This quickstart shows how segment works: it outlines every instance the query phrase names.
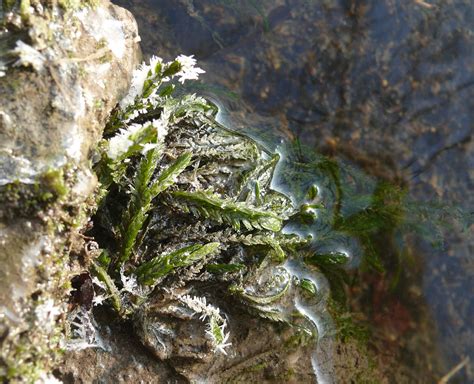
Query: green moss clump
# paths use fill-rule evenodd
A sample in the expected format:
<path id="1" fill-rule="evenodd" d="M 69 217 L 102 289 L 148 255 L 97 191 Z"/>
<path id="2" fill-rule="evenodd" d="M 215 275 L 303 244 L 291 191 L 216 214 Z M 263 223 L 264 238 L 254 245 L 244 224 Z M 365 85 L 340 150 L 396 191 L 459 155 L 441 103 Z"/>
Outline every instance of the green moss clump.
<path id="1" fill-rule="evenodd" d="M 30 18 L 32 17 L 31 8 L 33 6 L 40 5 L 46 12 L 45 14 L 47 18 L 51 16 L 50 12 L 58 6 L 64 11 L 66 12 L 78 10 L 84 7 L 88 7 L 93 8 L 98 6 L 100 2 L 99 0 L 59 0 L 55 1 L 43 0 L 37 0 L 33 2 L 30 0 L 4 0 L 2 3 L 3 16 L 11 12 L 18 14 L 21 17 L 22 25 L 31 25 L 34 21 Z M 8 21 L 3 17 L 3 20 L 0 20 L 0 25 Z M 33 19 L 37 22 L 39 20 Z"/>
<path id="2" fill-rule="evenodd" d="M 61 199 L 67 194 L 68 190 L 67 184 L 63 169 L 50 169 L 39 175 L 34 183 L 23 183 L 19 180 L 13 181 L 0 187 L 0 199 L 3 203 L 3 208 L 2 212 L 9 218 L 34 216 Z"/>
<path id="3" fill-rule="evenodd" d="M 99 4 L 99 0 L 58 0 L 58 4 L 64 9 L 67 10 L 76 10 L 82 7 L 95 7 Z"/>

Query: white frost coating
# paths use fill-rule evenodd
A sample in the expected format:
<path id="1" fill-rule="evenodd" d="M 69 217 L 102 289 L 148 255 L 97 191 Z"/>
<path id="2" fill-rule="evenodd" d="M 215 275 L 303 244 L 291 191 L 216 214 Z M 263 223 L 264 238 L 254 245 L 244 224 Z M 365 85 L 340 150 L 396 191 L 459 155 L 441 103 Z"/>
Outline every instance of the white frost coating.
<path id="1" fill-rule="evenodd" d="M 97 180 L 95 176 L 90 170 L 86 169 L 78 169 L 76 172 L 77 177 L 77 181 L 74 185 L 71 192 L 75 196 L 81 196 L 81 197 L 90 195 L 93 191 L 96 185 L 96 180 Z"/>
<path id="2" fill-rule="evenodd" d="M 51 246 L 51 241 L 45 236 L 40 236 L 37 240 L 27 244 L 22 248 L 20 252 L 21 268 L 20 272 L 22 276 L 28 276 L 31 272 L 31 270 L 39 264 L 39 257 L 41 253 L 48 250 Z M 27 287 L 22 279 L 20 279 L 11 284 L 11 297 L 14 301 L 18 302 L 22 299 L 27 295 Z"/>
<path id="3" fill-rule="evenodd" d="M 225 331 L 227 324 L 226 320 L 221 316 L 219 308 L 207 303 L 206 301 L 206 297 L 201 297 L 186 295 L 178 297 L 178 298 L 182 303 L 186 305 L 197 314 L 200 314 L 200 320 L 202 321 L 209 320 L 208 324 L 208 328 L 205 333 L 211 338 L 215 352 L 220 352 L 227 356 L 226 348 L 232 345 L 232 343 L 227 343 L 230 333 Z M 216 340 L 215 327 L 217 327 L 221 340 Z"/>
<path id="4" fill-rule="evenodd" d="M 12 120 L 8 113 L 4 112 L 5 111 L 0 111 L 0 122 L 1 122 L 3 126 L 10 127 L 12 124 Z"/>
<path id="5" fill-rule="evenodd" d="M 89 72 L 91 73 L 95 73 L 96 75 L 97 81 L 97 85 L 103 89 L 105 89 L 105 84 L 104 80 L 107 76 L 107 74 L 110 70 L 111 66 L 112 65 L 108 62 L 102 64 L 93 66 L 93 70 Z"/>
<path id="6" fill-rule="evenodd" d="M 37 177 L 47 170 L 53 168 L 59 168 L 67 163 L 67 158 L 64 156 L 57 157 L 48 162 L 37 160 L 33 163 L 28 158 L 11 155 L 12 151 L 5 149 L 0 149 L 0 186 L 8 184 L 15 181 L 25 184 L 32 184 L 37 182 Z"/>
<path id="7" fill-rule="evenodd" d="M 73 327 L 71 340 L 70 338 L 65 345 L 66 350 L 74 351 L 78 351 L 89 348 L 100 348 L 104 350 L 107 350 L 103 341 L 100 337 L 97 331 L 97 325 L 90 312 L 82 308 L 69 315 L 71 327 Z"/>
<path id="8" fill-rule="evenodd" d="M 12 52 L 20 57 L 12 66 L 32 66 L 36 71 L 40 71 L 44 67 L 44 63 L 47 59 L 40 52 L 31 46 L 19 40 L 16 43 L 16 47 Z"/>
<path id="9" fill-rule="evenodd" d="M 7 65 L 7 63 L 3 61 L 2 60 L 0 57 L 0 77 L 2 77 L 6 75 Z"/>
<path id="10" fill-rule="evenodd" d="M 104 295 L 105 294 L 101 294 L 99 295 L 95 295 L 93 298 L 92 302 L 93 306 L 99 306 L 103 304 L 110 296 Z"/>
<path id="11" fill-rule="evenodd" d="M 79 161 L 82 153 L 81 148 L 84 139 L 80 132 L 77 124 L 73 124 L 70 129 L 67 133 L 63 140 L 63 145 L 66 151 L 67 156 L 75 160 Z"/>
<path id="12" fill-rule="evenodd" d="M 62 139 L 62 145 L 65 150 L 67 156 L 72 159 L 77 161 L 81 160 L 82 153 L 81 149 L 84 141 L 84 137 L 77 123 L 76 123 L 80 117 L 84 116 L 86 111 L 86 100 L 83 94 L 82 88 L 77 84 L 74 88 L 70 89 L 71 94 L 75 95 L 71 97 L 75 100 L 74 111 L 74 122 L 71 122 L 68 127 L 64 127 L 64 135 Z M 57 105 L 63 103 L 64 110 L 70 109 L 70 107 L 65 105 L 68 101 L 66 101 L 65 96 L 60 93 L 55 97 L 54 101 Z"/>
<path id="13" fill-rule="evenodd" d="M 160 143 L 164 142 L 165 139 L 168 133 L 169 115 L 167 117 L 167 110 L 168 109 L 164 108 L 161 119 L 156 119 L 151 122 L 152 125 L 156 128 L 157 132 L 157 141 Z"/>
<path id="14" fill-rule="evenodd" d="M 85 28 L 97 41 L 104 40 L 107 42 L 109 48 L 118 59 L 122 59 L 125 53 L 126 47 L 126 39 L 123 27 L 122 22 L 112 18 L 108 12 L 102 7 L 98 7 L 93 10 L 85 8 L 76 13 L 77 18 L 81 21 Z"/>
<path id="15" fill-rule="evenodd" d="M 34 382 L 37 384 L 62 384 L 63 382 L 57 379 L 57 378 L 50 374 L 45 373 L 47 372 L 42 372 L 38 379 Z"/>
<path id="16" fill-rule="evenodd" d="M 148 73 L 151 69 L 155 67 L 157 63 L 163 61 L 159 57 L 153 56 L 150 61 L 150 64 L 143 63 L 136 69 L 133 72 L 130 88 L 126 96 L 120 101 L 120 105 L 123 109 L 130 105 L 134 103 L 136 96 L 142 95 L 144 83 L 148 77 Z M 152 63 L 154 64 L 152 68 Z"/>
<path id="17" fill-rule="evenodd" d="M 107 291 L 107 288 L 106 284 L 99 280 L 98 278 L 94 276 L 92 279 L 92 282 L 97 286 L 102 289 L 102 290 Z"/>
<path id="18" fill-rule="evenodd" d="M 109 142 L 109 147 L 107 153 L 108 157 L 113 160 L 117 159 L 128 151 L 129 147 L 134 143 L 129 137 L 138 131 L 138 130 L 143 128 L 143 126 L 138 124 L 132 124 L 126 129 L 121 129 L 118 135 L 114 136 Z"/>
<path id="19" fill-rule="evenodd" d="M 126 276 L 124 272 L 124 268 L 123 264 L 120 270 L 120 275 L 123 286 L 122 290 L 120 291 L 131 293 L 131 294 L 143 297 L 147 294 L 147 290 L 140 286 L 135 275 Z"/>
<path id="20" fill-rule="evenodd" d="M 130 147 L 130 146 L 134 144 L 133 140 L 133 136 L 137 134 L 141 130 L 149 127 L 149 125 L 131 124 L 125 129 L 121 129 L 118 134 L 109 140 L 109 147 L 107 153 L 108 157 L 112 160 L 116 160 L 126 153 Z M 157 137 L 158 143 L 162 143 L 165 137 L 168 131 L 167 126 L 167 122 L 160 119 L 152 120 L 151 124 L 157 131 Z M 142 150 L 146 151 L 152 149 L 145 145 Z"/>
<path id="21" fill-rule="evenodd" d="M 0 77 L 2 77 L 6 75 L 7 65 L 5 62 L 0 59 Z"/>
<path id="22" fill-rule="evenodd" d="M 57 318 L 62 312 L 59 306 L 56 306 L 53 299 L 48 299 L 40 304 L 35 308 L 35 312 L 37 324 L 39 326 L 46 330 L 48 333 L 53 331 L 55 324 Z"/>
<path id="23" fill-rule="evenodd" d="M 142 146 L 141 154 L 142 153 L 144 155 L 151 150 L 156 148 L 159 144 L 157 143 L 147 143 Z"/>
<path id="24" fill-rule="evenodd" d="M 38 172 L 38 170 L 34 168 L 31 162 L 27 159 L 22 157 L 18 157 L 11 154 L 11 151 L 5 150 L 0 152 L 0 186 L 5 185 L 12 182 L 12 181 L 17 180 L 25 184 L 34 183 L 34 177 Z"/>
<path id="25" fill-rule="evenodd" d="M 39 261 L 39 256 L 42 252 L 47 250 L 51 248 L 51 243 L 50 239 L 46 236 L 41 236 L 38 240 L 27 246 L 27 248 L 23 250 L 21 254 L 22 258 L 22 268 L 27 269 L 37 266 Z"/>
<path id="26" fill-rule="evenodd" d="M 185 304 L 196 313 L 201 315 L 199 320 L 204 320 L 208 317 L 214 317 L 223 320 L 220 314 L 220 310 L 212 305 L 207 303 L 206 297 L 199 297 L 195 296 L 193 297 L 189 295 L 185 295 L 178 298 L 180 301 Z"/>
<path id="27" fill-rule="evenodd" d="M 16 315 L 16 314 L 6 307 L 4 306 L 0 306 L 0 320 L 4 320 L 6 318 L 11 321 L 15 323 L 21 323 L 22 319 Z"/>
<path id="28" fill-rule="evenodd" d="M 163 64 L 163 59 L 153 55 L 148 64 L 143 63 L 135 70 L 134 70 L 130 88 L 128 94 L 120 101 L 120 107 L 124 109 L 130 106 L 135 102 L 135 98 L 142 96 L 144 89 L 144 85 L 146 80 L 154 81 L 159 80 L 160 83 L 168 82 L 177 75 L 179 82 L 183 83 L 187 80 L 197 80 L 200 74 L 205 73 L 205 71 L 198 67 L 196 67 L 196 61 L 192 55 L 190 56 L 181 55 L 176 58 L 176 60 L 180 65 L 180 70 L 172 76 L 167 76 L 163 77 L 163 68 L 156 68 L 157 64 Z M 155 89 L 145 100 L 153 104 L 161 98 Z M 138 112 L 136 110 L 132 112 L 134 117 L 129 116 L 128 119 L 132 119 L 137 116 Z"/>
<path id="29" fill-rule="evenodd" d="M 198 67 L 195 67 L 196 61 L 193 56 L 180 55 L 176 58 L 180 63 L 182 67 L 180 72 L 177 74 L 179 77 L 179 82 L 183 83 L 187 80 L 196 80 L 199 78 L 199 74 L 205 73 L 205 71 Z"/>

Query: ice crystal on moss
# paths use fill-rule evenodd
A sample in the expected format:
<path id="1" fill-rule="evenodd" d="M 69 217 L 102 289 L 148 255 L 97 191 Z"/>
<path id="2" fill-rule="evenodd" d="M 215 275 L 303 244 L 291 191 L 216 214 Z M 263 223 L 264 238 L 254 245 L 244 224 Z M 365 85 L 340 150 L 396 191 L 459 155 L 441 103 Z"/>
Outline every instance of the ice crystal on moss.
<path id="1" fill-rule="evenodd" d="M 202 321 L 208 320 L 208 328 L 205 333 L 211 338 L 213 344 L 214 350 L 226 354 L 225 348 L 226 348 L 233 344 L 226 341 L 229 339 L 230 334 L 225 331 L 227 324 L 226 320 L 221 315 L 219 308 L 207 303 L 206 297 L 201 297 L 186 295 L 179 297 L 179 300 L 186 305 L 197 314 L 199 314 Z"/>
<path id="2" fill-rule="evenodd" d="M 195 66 L 196 65 L 196 61 L 193 56 L 179 55 L 176 60 L 181 64 L 181 70 L 178 72 L 179 80 L 182 84 L 187 80 L 196 80 L 200 77 L 198 76 L 206 72 L 200 68 Z"/>

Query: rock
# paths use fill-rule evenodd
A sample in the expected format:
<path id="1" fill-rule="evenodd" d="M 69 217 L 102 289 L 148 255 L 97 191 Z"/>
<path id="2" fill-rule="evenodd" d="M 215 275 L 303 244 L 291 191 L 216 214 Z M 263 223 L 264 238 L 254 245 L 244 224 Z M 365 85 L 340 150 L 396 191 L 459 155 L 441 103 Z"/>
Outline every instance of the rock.
<path id="1" fill-rule="evenodd" d="M 90 167 L 91 155 L 100 138 L 108 114 L 128 89 L 131 73 L 140 57 L 136 22 L 130 13 L 106 0 L 102 0 L 95 5 L 81 4 L 75 9 L 46 5 L 36 2 L 33 7 L 0 15 L 6 28 L 0 34 L 0 202 L 0 258 L 2 265 L 0 276 L 0 328 L 1 334 L 0 377 L 9 379 L 40 380 L 54 362 L 55 354 L 50 351 L 60 345 L 59 315 L 66 310 L 65 300 L 73 267 L 68 264 L 67 255 L 74 246 L 71 234 L 86 223 L 87 217 L 85 213 L 93 204 L 92 196 L 97 183 Z"/>

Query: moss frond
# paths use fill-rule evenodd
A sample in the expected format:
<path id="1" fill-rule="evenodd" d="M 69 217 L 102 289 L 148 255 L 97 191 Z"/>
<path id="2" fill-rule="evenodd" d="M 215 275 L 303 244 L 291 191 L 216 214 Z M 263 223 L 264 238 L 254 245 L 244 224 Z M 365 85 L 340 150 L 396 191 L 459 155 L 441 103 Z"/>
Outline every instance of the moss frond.
<path id="1" fill-rule="evenodd" d="M 271 212 L 260 209 L 244 203 L 234 201 L 228 198 L 223 198 L 208 189 L 207 191 L 197 191 L 193 192 L 183 191 L 175 191 L 170 194 L 182 204 L 179 208 L 191 212 L 198 217 L 209 219 L 219 223 L 225 223 L 230 225 L 236 230 L 240 230 L 242 223 L 246 229 L 250 231 L 254 229 L 264 229 L 275 232 L 281 231 L 282 225 L 282 219 Z"/>
<path id="2" fill-rule="evenodd" d="M 113 280 L 108 274 L 105 269 L 98 265 L 94 263 L 92 267 L 94 274 L 100 281 L 104 283 L 107 288 L 109 294 L 110 294 L 112 305 L 115 310 L 120 313 L 122 309 L 122 305 L 119 291 L 115 284 Z"/>
<path id="3" fill-rule="evenodd" d="M 161 155 L 161 148 L 158 147 L 148 152 L 140 162 L 137 173 L 132 186 L 130 203 L 126 212 L 123 217 L 122 238 L 122 251 L 119 260 L 119 266 L 128 260 L 135 245 L 138 234 L 142 228 L 151 208 L 151 203 L 154 198 L 173 184 L 178 176 L 189 164 L 191 160 L 191 153 L 185 153 L 178 157 L 169 167 L 162 171 L 155 181 L 151 182 L 152 177 L 155 171 L 157 165 L 158 159 Z"/>
<path id="4" fill-rule="evenodd" d="M 139 266 L 135 271 L 140 283 L 147 285 L 154 285 L 157 281 L 159 279 L 165 276 L 178 267 L 185 267 L 214 253 L 219 249 L 221 243 L 214 242 L 202 245 L 196 244 L 181 248 L 177 250 L 167 254 L 157 256 Z"/>

